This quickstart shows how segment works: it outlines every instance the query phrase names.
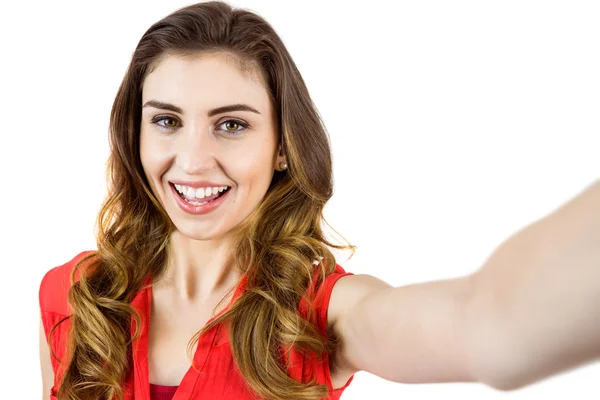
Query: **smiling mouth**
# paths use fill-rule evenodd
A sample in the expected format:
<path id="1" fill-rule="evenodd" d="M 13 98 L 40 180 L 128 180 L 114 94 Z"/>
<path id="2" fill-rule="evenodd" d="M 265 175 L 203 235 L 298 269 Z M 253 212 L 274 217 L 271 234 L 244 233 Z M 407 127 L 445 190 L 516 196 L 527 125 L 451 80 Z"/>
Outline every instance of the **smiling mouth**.
<path id="1" fill-rule="evenodd" d="M 223 190 L 216 193 L 217 194 L 212 194 L 207 196 L 203 194 L 199 195 L 203 197 L 198 197 L 194 194 L 191 196 L 188 195 L 189 191 L 184 194 L 180 189 L 179 185 L 175 186 L 173 183 L 169 183 L 180 197 L 189 204 L 197 206 L 207 204 L 225 195 L 232 188 L 228 186 L 223 189 Z"/>

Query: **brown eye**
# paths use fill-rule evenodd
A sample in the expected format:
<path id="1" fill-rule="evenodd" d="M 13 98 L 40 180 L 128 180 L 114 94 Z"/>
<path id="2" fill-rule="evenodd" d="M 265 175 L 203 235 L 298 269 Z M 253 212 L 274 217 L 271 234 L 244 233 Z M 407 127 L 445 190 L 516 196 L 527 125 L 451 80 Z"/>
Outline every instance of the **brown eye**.
<path id="1" fill-rule="evenodd" d="M 229 119 L 220 124 L 220 126 L 224 126 L 226 128 L 220 130 L 224 131 L 227 134 L 231 136 L 236 136 L 240 134 L 243 130 L 247 129 L 249 125 L 241 121 L 232 119 Z M 240 127 L 242 129 L 235 129 L 236 127 Z M 229 128 L 234 128 L 232 129 Z"/>
<path id="2" fill-rule="evenodd" d="M 176 125 L 176 121 L 174 119 L 170 118 L 166 118 L 162 121 L 165 121 L 165 126 L 175 127 L 174 126 Z"/>
<path id="3" fill-rule="evenodd" d="M 235 121 L 231 120 L 225 122 L 227 129 L 225 130 L 229 130 L 228 128 L 233 126 L 235 128 L 232 130 L 236 131 L 235 126 L 236 126 L 240 125 Z"/>
<path id="4" fill-rule="evenodd" d="M 152 120 L 152 123 L 158 126 L 162 129 L 166 129 L 169 130 L 174 128 L 177 126 L 178 122 L 176 119 L 168 116 L 161 116 L 163 117 L 158 117 Z M 165 123 L 160 123 L 163 122 Z"/>

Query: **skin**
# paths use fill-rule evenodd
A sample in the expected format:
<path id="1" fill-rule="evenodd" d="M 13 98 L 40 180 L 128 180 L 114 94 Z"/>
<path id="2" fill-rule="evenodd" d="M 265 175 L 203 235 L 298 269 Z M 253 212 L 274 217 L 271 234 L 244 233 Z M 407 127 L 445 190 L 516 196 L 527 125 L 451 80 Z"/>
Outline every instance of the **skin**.
<path id="1" fill-rule="evenodd" d="M 355 372 L 367 371 L 383 378 L 401 383 L 480 382 L 499 389 L 510 390 L 532 383 L 556 373 L 600 358 L 600 207 L 600 185 L 598 181 L 554 212 L 514 234 L 500 245 L 477 272 L 465 277 L 394 287 L 369 274 L 342 277 L 333 289 L 327 315 L 329 332 L 341 340 L 331 362 L 331 377 L 333 388 L 342 387 Z M 273 173 L 285 156 L 279 149 L 273 112 L 261 79 L 242 73 L 222 55 L 205 55 L 199 58 L 169 57 L 162 61 L 144 83 L 142 104 L 152 99 L 177 105 L 183 110 L 181 114 L 145 106 L 143 111 L 140 153 L 144 169 L 154 191 L 177 227 L 170 243 L 178 250 L 169 264 L 167 278 L 154 288 L 149 349 L 150 382 L 165 385 L 178 385 L 191 364 L 184 351 L 189 340 L 219 308 L 215 307 L 240 276 L 231 266 L 228 250 L 233 232 L 265 195 Z M 232 187 L 232 197 L 213 212 L 200 216 L 185 214 L 174 202 L 168 183 L 169 179 L 209 180 Z M 44 332 L 40 326 L 40 355 L 46 397 L 52 383 L 52 372 Z M 231 117 L 249 123 L 251 128 L 239 137 L 232 138 L 216 130 Z M 239 111 L 208 117 L 208 109 L 234 103 L 246 103 L 257 109 L 261 115 Z M 165 123 L 177 127 L 173 132 L 163 131 L 150 122 L 154 117 L 166 115 L 176 119 Z M 168 365 L 169 369 L 159 370 L 157 365 Z M 241 128 L 232 124 L 228 129 L 235 131 Z"/>
<path id="2" fill-rule="evenodd" d="M 171 55 L 161 60 L 145 80 L 142 90 L 142 114 L 140 138 L 140 155 L 144 172 L 154 193 L 177 228 L 170 238 L 170 246 L 176 250 L 169 260 L 165 277 L 154 285 L 149 336 L 149 381 L 156 384 L 178 385 L 191 363 L 186 352 L 187 343 L 200 328 L 226 305 L 241 274 L 232 266 L 230 250 L 235 230 L 258 205 L 266 193 L 274 173 L 285 158 L 278 140 L 276 116 L 263 82 L 258 74 L 241 71 L 227 55 L 206 53 L 192 57 Z M 204 215 L 192 215 L 181 210 L 175 201 L 168 182 L 173 179 L 191 181 L 205 180 L 230 187 L 228 197 L 216 210 Z M 40 352 L 44 383 L 44 394 L 48 394 L 52 383 L 52 371 L 43 330 L 40 326 Z M 209 116 L 209 110 L 231 104 L 247 104 L 258 112 L 244 111 L 230 111 Z M 178 106 L 181 113 L 146 104 L 151 100 Z"/>
<path id="3" fill-rule="evenodd" d="M 140 144 L 140 154 L 144 171 L 154 192 L 177 228 L 171 239 L 171 246 L 176 249 L 174 258 L 169 263 L 167 279 L 185 300 L 190 301 L 208 296 L 228 281 L 233 282 L 239 278 L 231 268 L 229 253 L 234 230 L 259 203 L 266 193 L 274 172 L 285 158 L 279 151 L 275 114 L 261 80 L 253 74 L 242 74 L 226 55 L 206 54 L 199 57 L 170 56 L 160 62 L 154 71 L 148 75 L 144 83 L 142 95 L 142 118 Z M 204 215 L 192 215 L 181 210 L 175 201 L 168 182 L 174 179 L 195 181 L 206 180 L 231 187 L 227 200 L 216 210 Z M 237 103 L 248 104 L 261 114 L 248 111 L 232 111 L 208 117 L 208 110 Z M 181 107 L 182 114 L 146 105 L 151 99 Z M 250 124 L 247 128 L 235 121 Z M 156 122 L 161 116 L 169 119 Z"/>
<path id="4" fill-rule="evenodd" d="M 184 350 L 191 337 L 216 313 L 227 304 L 227 292 L 236 284 L 241 275 L 232 267 L 230 251 L 235 230 L 260 202 L 266 193 L 274 173 L 285 158 L 280 150 L 275 114 L 264 86 L 258 75 L 250 73 L 242 73 L 227 56 L 220 54 L 205 54 L 199 57 L 170 56 L 161 61 L 152 73 L 147 76 L 143 86 L 140 154 L 144 171 L 154 192 L 177 228 L 171 238 L 170 245 L 176 250 L 169 261 L 166 277 L 154 286 L 149 348 L 150 382 L 167 385 L 178 385 L 191 364 Z M 231 187 L 228 199 L 215 210 L 205 215 L 193 215 L 182 211 L 175 201 L 168 182 L 173 179 L 195 181 L 206 180 Z M 208 111 L 218 107 L 239 103 L 249 105 L 257 111 L 232 111 L 209 116 Z M 152 100 L 172 104 L 180 108 L 181 113 L 146 104 Z M 182 349 L 178 353 L 171 349 Z"/>
<path id="5" fill-rule="evenodd" d="M 336 352 L 334 364 L 337 368 L 337 386 L 358 371 L 367 371 L 383 378 L 400 383 L 479 382 L 501 390 L 514 390 L 559 373 L 600 359 L 600 226 L 600 180 L 597 180 L 568 202 L 550 214 L 518 231 L 500 244 L 479 270 L 469 276 L 397 287 L 393 287 L 370 275 L 358 275 L 341 278 L 333 289 L 328 318 L 333 331 L 340 336 L 342 343 Z"/>

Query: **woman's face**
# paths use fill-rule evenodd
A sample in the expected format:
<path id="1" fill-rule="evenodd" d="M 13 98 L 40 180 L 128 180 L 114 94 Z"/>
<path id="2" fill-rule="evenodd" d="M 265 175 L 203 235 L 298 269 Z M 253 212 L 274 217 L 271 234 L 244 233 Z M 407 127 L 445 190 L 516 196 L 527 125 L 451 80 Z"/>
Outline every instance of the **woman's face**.
<path id="1" fill-rule="evenodd" d="M 222 236 L 240 224 L 260 202 L 266 193 L 274 172 L 284 157 L 279 151 L 276 121 L 268 95 L 258 77 L 243 73 L 222 54 L 205 54 L 199 57 L 168 56 L 146 77 L 142 90 L 142 112 L 140 146 L 140 155 L 144 171 L 153 191 L 180 232 L 193 239 L 206 240 Z"/>

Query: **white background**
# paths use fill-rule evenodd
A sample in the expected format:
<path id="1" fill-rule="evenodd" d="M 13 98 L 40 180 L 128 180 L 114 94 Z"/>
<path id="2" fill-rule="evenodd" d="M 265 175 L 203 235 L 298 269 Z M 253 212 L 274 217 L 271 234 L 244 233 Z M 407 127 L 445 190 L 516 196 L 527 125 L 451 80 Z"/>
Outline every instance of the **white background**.
<path id="1" fill-rule="evenodd" d="M 327 126 L 333 144 L 336 191 L 325 212 L 331 225 L 360 249 L 351 261 L 338 260 L 346 270 L 374 275 L 395 286 L 462 275 L 477 270 L 500 242 L 522 227 L 551 212 L 600 176 L 599 156 L 600 100 L 600 12 L 596 1 L 452 1 L 389 2 L 261 1 L 241 0 L 230 3 L 255 10 L 273 25 L 292 55 Z M 95 248 L 93 225 L 103 196 L 109 110 L 132 53 L 143 32 L 154 22 L 189 2 L 173 1 L 31 1 L 0 5 L 2 134 L 0 152 L 2 172 L 2 289 L 0 293 L 2 312 L 2 399 L 36 399 L 41 391 L 38 352 L 38 287 L 45 271 L 67 261 L 82 250 Z M 367 373 L 358 373 L 342 399 L 397 399 L 599 399 L 600 364 L 596 363 L 552 378 L 518 391 L 505 393 L 477 384 L 406 385 L 389 382 Z"/>

